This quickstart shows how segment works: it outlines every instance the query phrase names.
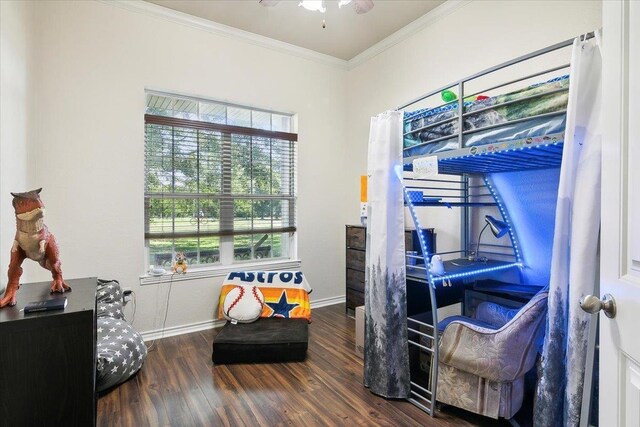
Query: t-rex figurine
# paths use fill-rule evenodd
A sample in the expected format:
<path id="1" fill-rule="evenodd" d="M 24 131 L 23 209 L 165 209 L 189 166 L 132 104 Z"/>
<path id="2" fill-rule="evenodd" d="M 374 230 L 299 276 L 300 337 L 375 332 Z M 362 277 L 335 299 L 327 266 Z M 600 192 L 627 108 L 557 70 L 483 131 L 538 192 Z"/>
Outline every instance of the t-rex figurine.
<path id="1" fill-rule="evenodd" d="M 11 251 L 11 255 L 8 273 L 8 282 L 4 296 L 0 301 L 0 308 L 8 305 L 13 307 L 16 303 L 16 292 L 19 287 L 19 280 L 23 271 L 21 265 L 26 258 L 36 261 L 44 268 L 51 271 L 53 279 L 50 291 L 61 293 L 72 290 L 64 281 L 62 274 L 58 247 L 54 235 L 50 233 L 43 221 L 45 210 L 39 195 L 42 188 L 24 193 L 11 193 L 14 198 L 12 203 L 15 210 L 17 227 L 15 238 Z"/>

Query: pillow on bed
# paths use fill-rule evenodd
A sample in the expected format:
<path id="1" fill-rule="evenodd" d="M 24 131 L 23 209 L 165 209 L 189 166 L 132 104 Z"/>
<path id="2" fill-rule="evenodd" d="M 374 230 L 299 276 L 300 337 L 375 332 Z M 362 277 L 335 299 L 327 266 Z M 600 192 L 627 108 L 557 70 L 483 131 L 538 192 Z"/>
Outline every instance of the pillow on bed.
<path id="1" fill-rule="evenodd" d="M 242 323 L 252 323 L 260 317 L 264 303 L 264 297 L 258 286 L 235 286 L 227 292 L 222 304 L 223 310 L 223 315 L 225 319 Z"/>

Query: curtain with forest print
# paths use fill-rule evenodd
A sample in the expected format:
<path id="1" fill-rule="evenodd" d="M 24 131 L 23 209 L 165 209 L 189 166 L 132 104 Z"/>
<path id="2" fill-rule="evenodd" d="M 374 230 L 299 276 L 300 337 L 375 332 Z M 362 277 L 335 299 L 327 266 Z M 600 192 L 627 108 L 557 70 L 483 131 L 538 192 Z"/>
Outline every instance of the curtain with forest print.
<path id="1" fill-rule="evenodd" d="M 534 427 L 572 426 L 587 425 L 587 419 L 581 421 L 585 379 L 587 358 L 589 347 L 590 328 L 596 325 L 594 316 L 586 313 L 579 306 L 580 298 L 588 294 L 597 295 L 599 258 L 598 254 L 600 217 L 602 135 L 600 126 L 601 118 L 601 69 L 600 32 L 596 31 L 594 39 L 584 41 L 578 38 L 574 41 L 571 61 L 569 98 L 557 203 L 549 291 L 547 328 L 540 368 L 534 415 Z"/>
<path id="2" fill-rule="evenodd" d="M 406 323 L 407 319 L 406 304 L 404 230 L 404 208 L 402 183 L 397 171 L 402 169 L 402 112 L 390 111 L 371 118 L 368 154 L 368 209 L 365 308 L 365 333 L 364 384 L 374 393 L 387 398 L 406 398 L 409 394 L 409 367 Z"/>

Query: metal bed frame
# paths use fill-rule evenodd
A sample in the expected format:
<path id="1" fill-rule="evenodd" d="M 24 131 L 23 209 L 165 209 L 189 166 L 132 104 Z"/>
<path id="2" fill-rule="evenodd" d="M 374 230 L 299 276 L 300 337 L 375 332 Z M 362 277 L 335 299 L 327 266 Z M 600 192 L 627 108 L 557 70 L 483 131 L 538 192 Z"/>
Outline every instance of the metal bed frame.
<path id="1" fill-rule="evenodd" d="M 509 124 L 515 121 L 464 131 L 464 117 L 479 111 L 464 112 L 465 83 L 494 72 L 572 45 L 572 38 L 492 67 L 446 86 L 437 89 L 399 106 L 396 110 L 401 110 L 452 87 L 458 87 L 458 99 L 445 105 L 458 103 L 457 116 L 408 132 L 415 132 L 450 121 L 458 120 L 457 149 L 428 155 L 437 157 L 439 173 L 460 176 L 460 180 L 406 178 L 402 174 L 405 204 L 408 208 L 416 230 L 423 230 L 415 208 L 433 206 L 462 207 L 461 224 L 461 250 L 439 254 L 461 253 L 464 257 L 470 254 L 470 207 L 496 206 L 506 223 L 510 224 L 509 212 L 486 174 L 519 170 L 553 168 L 561 166 L 563 143 L 563 134 L 548 135 L 548 139 L 501 144 L 488 151 L 484 146 L 464 147 L 463 139 L 466 134 Z M 450 263 L 446 270 L 452 272 L 439 277 L 430 271 L 431 253 L 424 230 L 417 233 L 423 256 L 408 256 L 415 259 L 407 268 L 407 277 L 425 283 L 428 287 L 430 299 L 431 324 L 408 317 L 407 325 L 409 336 L 418 336 L 417 340 L 409 339 L 408 345 L 414 346 L 428 354 L 430 358 L 429 378 L 422 386 L 412 377 L 409 401 L 433 417 L 436 411 L 438 366 L 438 347 L 439 337 L 436 292 L 436 285 L 447 280 L 468 278 L 499 270 L 522 269 L 523 263 L 515 231 L 510 226 L 509 234 L 511 245 L 480 245 L 512 250 L 513 261 L 494 261 L 489 265 L 485 265 L 457 268 Z M 475 95 L 569 67 L 570 64 L 564 64 L 503 83 L 473 94 Z M 410 191 L 437 190 L 436 195 L 425 195 L 427 202 L 413 202 Z M 425 156 L 413 156 L 404 158 L 404 171 L 412 171 L 412 160 Z M 566 110 L 532 116 L 522 120 L 565 114 Z M 470 175 L 482 175 L 482 185 L 470 185 Z M 405 183 L 421 181 L 430 185 L 419 187 Z M 456 133 L 452 135 L 426 142 L 431 143 L 438 140 L 456 138 Z M 580 36 L 586 39 L 594 37 L 594 32 Z M 481 194 L 473 194 L 473 188 L 481 188 Z M 489 107 L 493 108 L 511 103 L 511 101 Z M 543 95 L 535 95 L 525 99 L 535 98 Z M 443 192 L 454 192 L 443 196 Z M 491 202 L 485 201 L 490 196 Z M 493 253 L 502 256 L 507 254 Z"/>

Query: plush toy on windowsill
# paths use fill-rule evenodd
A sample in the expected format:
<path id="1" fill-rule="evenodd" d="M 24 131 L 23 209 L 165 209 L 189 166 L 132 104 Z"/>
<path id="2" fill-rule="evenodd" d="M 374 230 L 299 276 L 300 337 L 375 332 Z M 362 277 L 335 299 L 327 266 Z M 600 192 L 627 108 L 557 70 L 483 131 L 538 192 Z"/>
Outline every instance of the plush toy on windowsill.
<path id="1" fill-rule="evenodd" d="M 17 229 L 11 252 L 8 274 L 8 283 L 4 295 L 0 301 L 0 308 L 7 306 L 14 306 L 16 302 L 16 293 L 19 287 L 19 280 L 23 271 L 21 266 L 26 258 L 36 261 L 44 268 L 51 271 L 53 279 L 50 291 L 61 293 L 72 290 L 64 281 L 62 274 L 58 245 L 53 234 L 49 232 L 43 221 L 45 209 L 39 195 L 42 188 L 22 193 L 11 193 L 14 198 L 12 203 L 15 211 Z"/>
<path id="2" fill-rule="evenodd" d="M 173 272 L 175 273 L 179 273 L 186 274 L 187 272 L 187 260 L 185 255 L 184 252 L 177 252 L 175 262 L 173 266 Z"/>

